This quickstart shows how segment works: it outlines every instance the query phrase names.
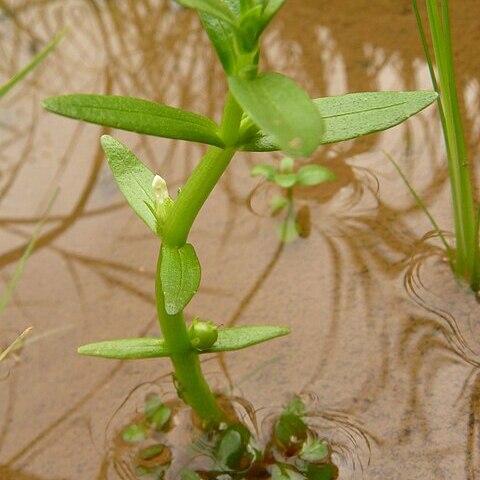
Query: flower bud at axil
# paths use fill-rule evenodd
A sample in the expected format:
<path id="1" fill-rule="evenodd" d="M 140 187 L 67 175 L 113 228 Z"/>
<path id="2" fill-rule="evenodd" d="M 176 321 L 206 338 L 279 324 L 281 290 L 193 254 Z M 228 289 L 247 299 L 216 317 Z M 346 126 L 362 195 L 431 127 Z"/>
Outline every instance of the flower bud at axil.
<path id="1" fill-rule="evenodd" d="M 188 328 L 188 333 L 192 346 L 196 349 L 201 351 L 210 348 L 214 345 L 218 338 L 218 329 L 216 325 L 211 321 L 202 321 L 196 316 Z"/>
<path id="2" fill-rule="evenodd" d="M 152 182 L 152 189 L 155 196 L 155 201 L 154 208 L 155 214 L 157 221 L 157 232 L 160 234 L 167 217 L 169 210 L 173 205 L 173 201 L 169 195 L 168 188 L 165 180 L 159 175 L 155 175 Z"/>

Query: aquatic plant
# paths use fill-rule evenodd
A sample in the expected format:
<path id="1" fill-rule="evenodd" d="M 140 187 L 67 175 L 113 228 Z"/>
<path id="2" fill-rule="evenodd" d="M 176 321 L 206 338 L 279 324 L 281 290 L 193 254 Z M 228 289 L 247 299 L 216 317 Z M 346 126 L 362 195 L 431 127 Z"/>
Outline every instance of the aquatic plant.
<path id="1" fill-rule="evenodd" d="M 317 165 L 305 165 L 294 171 L 295 162 L 293 158 L 289 157 L 285 157 L 280 161 L 279 170 L 270 164 L 260 164 L 253 167 L 251 171 L 251 177 L 263 177 L 266 181 L 276 185 L 282 190 L 282 194 L 273 196 L 269 201 L 272 215 L 277 216 L 284 211 L 284 217 L 277 225 L 277 233 L 281 241 L 285 243 L 289 243 L 295 240 L 300 236 L 305 236 L 306 232 L 302 231 L 306 228 L 297 221 L 297 214 L 294 203 L 294 186 L 311 187 L 319 185 L 325 182 L 334 181 L 336 178 L 335 174 L 325 166 Z"/>
<path id="2" fill-rule="evenodd" d="M 36 227 L 28 244 L 11 278 L 7 283 L 5 290 L 0 298 L 0 314 L 4 311 L 13 294 L 26 266 L 28 260 L 34 248 L 43 225 L 43 220 Z M 64 36 L 67 30 L 63 30 L 41 51 L 22 69 L 0 87 L 0 98 L 5 95 L 24 78 L 52 52 Z M 0 349 L 0 362 L 4 360 L 9 354 L 19 348 L 23 342 L 24 338 L 30 333 L 33 327 L 27 327 L 15 340 L 2 351 Z"/>
<path id="3" fill-rule="evenodd" d="M 395 126 L 432 103 L 437 95 L 433 92 L 381 92 L 359 93 L 313 100 L 297 83 L 280 73 L 259 73 L 260 39 L 263 31 L 284 4 L 284 0 L 178 0 L 179 4 L 197 10 L 206 31 L 220 59 L 227 77 L 228 89 L 221 125 L 199 114 L 138 98 L 79 94 L 51 97 L 44 100 L 43 105 L 49 111 L 72 118 L 139 133 L 206 144 L 209 148 L 175 198 L 171 196 L 165 179 L 149 170 L 128 148 L 111 136 L 102 135 L 101 142 L 116 182 L 130 206 L 161 241 L 157 266 L 155 287 L 158 319 L 163 336 L 103 341 L 82 346 L 78 350 L 80 354 L 118 359 L 169 357 L 172 362 L 174 383 L 179 397 L 194 410 L 207 430 L 218 433 L 229 421 L 203 376 L 199 355 L 242 349 L 287 334 L 289 328 L 278 326 L 260 326 L 219 328 L 210 320 L 195 318 L 187 327 L 184 310 L 198 290 L 201 277 L 201 267 L 194 246 L 188 242 L 189 233 L 199 212 L 237 151 L 264 152 L 281 150 L 293 157 L 306 157 L 312 155 L 319 145 L 347 140 Z M 228 427 L 233 444 L 242 451 L 249 446 L 244 433 Z M 274 478 L 291 478 L 287 467 L 278 466 Z"/>
<path id="4" fill-rule="evenodd" d="M 413 4 L 421 39 L 434 89 L 439 95 L 437 100 L 447 154 L 454 217 L 455 247 L 450 246 L 428 211 L 427 214 L 446 247 L 452 269 L 457 277 L 467 282 L 474 291 L 478 291 L 480 287 L 479 244 L 479 226 L 480 210 L 479 205 L 475 205 L 472 181 L 471 165 L 467 157 L 467 150 L 457 91 L 452 45 L 452 41 L 448 0 L 425 0 L 433 49 L 433 59 L 430 52 L 417 0 L 413 0 Z M 415 193 L 415 197 L 423 210 L 427 210 Z M 432 60 L 435 59 L 437 74 Z"/>

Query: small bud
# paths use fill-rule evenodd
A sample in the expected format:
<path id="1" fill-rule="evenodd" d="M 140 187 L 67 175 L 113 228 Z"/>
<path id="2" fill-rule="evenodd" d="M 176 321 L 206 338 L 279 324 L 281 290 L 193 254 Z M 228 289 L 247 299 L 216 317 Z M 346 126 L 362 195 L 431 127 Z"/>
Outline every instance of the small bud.
<path id="1" fill-rule="evenodd" d="M 152 188 L 154 192 L 157 202 L 157 204 L 161 204 L 169 197 L 168 188 L 165 180 L 159 175 L 155 175 L 155 176 L 152 182 Z"/>
<path id="2" fill-rule="evenodd" d="M 188 330 L 188 333 L 192 346 L 196 349 L 201 351 L 209 348 L 214 345 L 218 338 L 218 330 L 216 325 L 211 321 L 202 321 L 197 317 L 195 317 L 190 326 Z"/>
<path id="3" fill-rule="evenodd" d="M 155 197 L 155 204 L 154 208 L 155 214 L 157 221 L 157 233 L 161 236 L 162 229 L 168 215 L 168 213 L 172 206 L 174 202 L 170 197 L 168 192 L 168 188 L 165 180 L 159 175 L 155 175 L 155 176 L 152 182 L 152 189 L 154 193 Z"/>

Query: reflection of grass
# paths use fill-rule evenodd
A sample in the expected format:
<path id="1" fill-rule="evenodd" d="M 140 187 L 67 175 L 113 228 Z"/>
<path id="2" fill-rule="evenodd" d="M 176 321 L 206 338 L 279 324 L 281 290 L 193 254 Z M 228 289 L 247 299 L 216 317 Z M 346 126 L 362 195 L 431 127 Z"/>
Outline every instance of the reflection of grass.
<path id="1" fill-rule="evenodd" d="M 453 59 L 452 46 L 448 0 L 441 0 L 440 5 L 437 0 L 426 0 L 428 18 L 438 76 L 435 72 L 420 14 L 417 0 L 413 0 L 414 8 L 423 46 L 428 63 L 431 77 L 435 90 L 440 94 L 438 104 L 447 153 L 454 214 L 456 248 L 455 255 L 451 257 L 452 267 L 457 277 L 466 280 L 474 291 L 479 291 L 480 285 L 478 231 L 478 216 L 475 211 L 470 167 L 468 163 L 465 136 L 459 106 Z M 455 250 L 449 249 L 449 253 Z"/>

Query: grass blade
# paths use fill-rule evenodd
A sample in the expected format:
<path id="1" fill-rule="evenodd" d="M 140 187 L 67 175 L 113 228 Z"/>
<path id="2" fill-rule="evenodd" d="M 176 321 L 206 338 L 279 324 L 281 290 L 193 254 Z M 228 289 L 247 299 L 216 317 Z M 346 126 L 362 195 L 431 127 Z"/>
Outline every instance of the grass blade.
<path id="1" fill-rule="evenodd" d="M 386 152 L 384 152 L 388 159 L 392 164 L 414 198 L 416 202 L 420 208 L 425 214 L 428 218 L 434 229 L 438 235 L 442 242 L 447 252 L 447 254 L 450 260 L 454 259 L 454 252 L 452 248 L 449 244 L 440 228 L 423 201 L 408 180 L 398 164 L 395 161 L 391 155 Z"/>
<path id="2" fill-rule="evenodd" d="M 46 48 L 42 50 L 39 54 L 35 56 L 31 62 L 11 78 L 7 83 L 0 87 L 0 98 L 13 88 L 17 83 L 25 77 L 47 56 L 53 51 L 59 42 L 60 42 L 67 32 L 67 28 L 65 28 L 48 44 Z"/>
<path id="3" fill-rule="evenodd" d="M 17 349 L 23 341 L 26 336 L 32 331 L 33 327 L 29 327 L 23 331 L 11 345 L 9 345 L 6 349 L 1 352 L 0 353 L 0 362 L 2 362 L 9 354 Z"/>

